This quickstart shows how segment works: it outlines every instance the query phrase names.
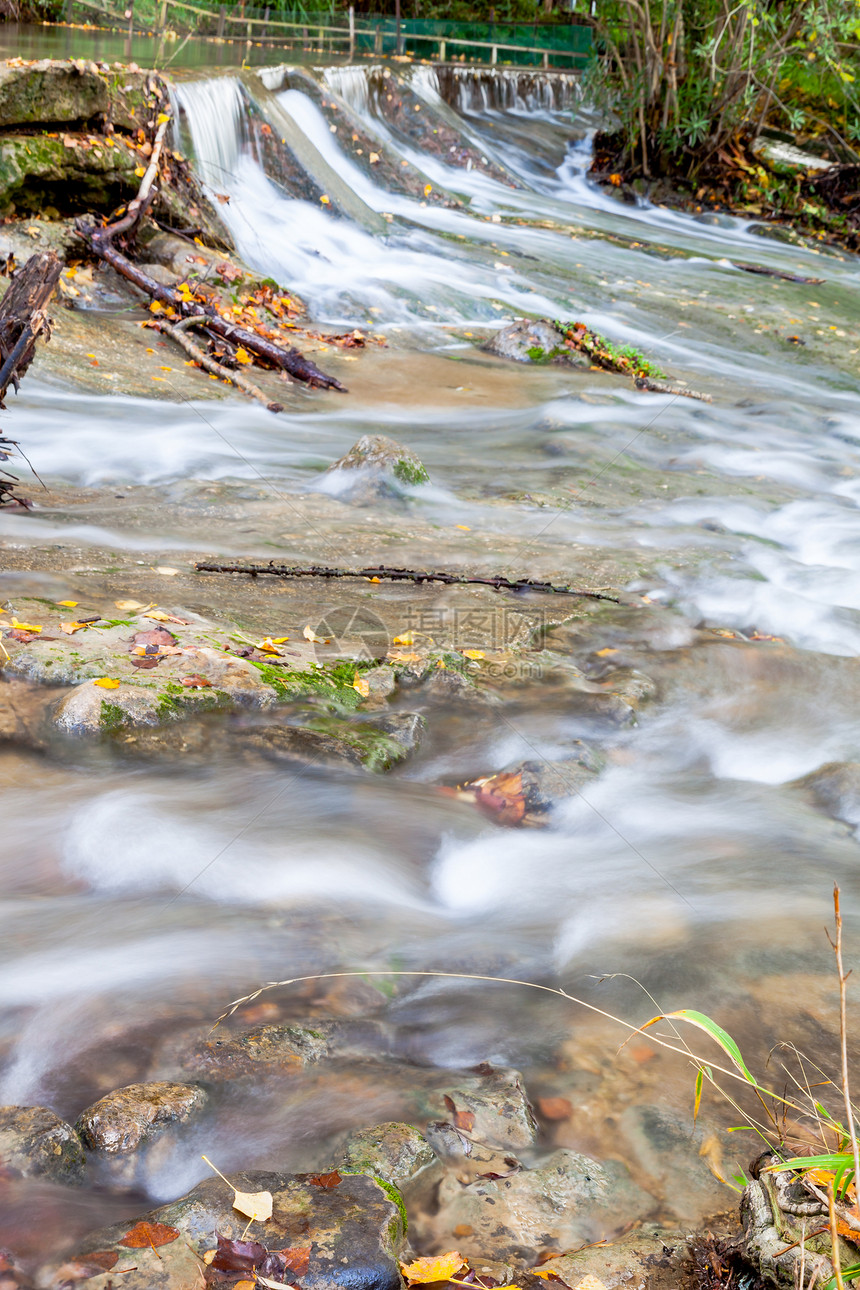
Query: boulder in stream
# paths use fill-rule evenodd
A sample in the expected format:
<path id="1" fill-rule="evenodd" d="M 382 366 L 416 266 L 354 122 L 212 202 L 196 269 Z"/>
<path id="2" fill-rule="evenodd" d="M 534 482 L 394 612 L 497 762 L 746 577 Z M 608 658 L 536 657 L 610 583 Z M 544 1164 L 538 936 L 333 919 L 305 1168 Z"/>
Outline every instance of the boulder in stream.
<path id="1" fill-rule="evenodd" d="M 590 366 L 587 357 L 566 347 L 561 334 L 550 320 L 542 319 L 533 320 L 523 319 L 502 328 L 481 347 L 487 352 L 508 359 L 524 363 L 539 363 L 560 362 L 577 366 Z"/>
<path id="2" fill-rule="evenodd" d="M 230 1171 L 231 1186 L 245 1193 L 269 1192 L 272 1198 L 272 1217 L 252 1224 L 233 1207 L 234 1190 L 219 1178 L 207 1178 L 182 1198 L 147 1213 L 136 1223 L 130 1219 L 86 1236 L 64 1263 L 44 1266 L 37 1282 L 43 1290 L 55 1290 L 85 1277 L 88 1290 L 106 1290 L 111 1285 L 128 1290 L 202 1290 L 204 1270 L 221 1241 L 255 1243 L 243 1247 L 248 1256 L 246 1279 L 254 1279 L 253 1266 L 264 1268 L 269 1283 L 287 1284 L 299 1278 L 304 1290 L 402 1290 L 398 1260 L 405 1238 L 405 1218 L 397 1190 L 360 1175 L 294 1175 L 265 1172 Z M 277 1252 L 289 1250 L 290 1264 Z"/>
<path id="3" fill-rule="evenodd" d="M 179 1035 L 168 1041 L 157 1058 L 153 1075 L 157 1079 L 176 1077 L 219 1083 L 249 1076 L 260 1077 L 268 1074 L 286 1076 L 322 1059 L 329 1051 L 328 1033 L 331 1025 L 322 1022 L 317 1030 L 297 1025 L 268 1024 L 249 1031 L 231 1034 L 225 1030 L 199 1030 Z"/>
<path id="4" fill-rule="evenodd" d="M 39 1106 L 0 1106 L 0 1174 L 23 1177 L 44 1176 L 54 1181 L 65 1183 L 78 1181 L 84 1170 L 85 1156 L 81 1141 L 74 1129 L 48 1108 Z"/>
<path id="5" fill-rule="evenodd" d="M 826 764 L 807 775 L 793 782 L 794 787 L 810 790 L 816 803 L 835 818 L 855 826 L 860 825 L 860 762 L 836 762 Z"/>
<path id="6" fill-rule="evenodd" d="M 428 472 L 416 454 L 400 443 L 383 435 L 363 435 L 346 454 L 326 470 L 320 485 L 322 490 L 342 499 L 355 502 L 369 501 L 382 497 L 403 497 L 414 487 L 429 483 Z"/>
<path id="7" fill-rule="evenodd" d="M 636 1290 L 676 1290 L 690 1282 L 685 1265 L 690 1253 L 689 1238 L 679 1231 L 664 1229 L 648 1224 L 604 1244 L 600 1244 L 552 1259 L 542 1264 L 542 1272 L 550 1273 L 565 1285 L 579 1287 L 600 1285 L 610 1290 L 614 1287 L 628 1286 Z"/>
<path id="8" fill-rule="evenodd" d="M 534 1143 L 537 1133 L 536 1121 L 519 1072 L 507 1069 L 490 1070 L 486 1073 L 463 1080 L 454 1087 L 443 1090 L 433 1108 L 435 1112 L 444 1109 L 454 1126 L 487 1146 L 509 1149 L 526 1147 Z"/>
<path id="9" fill-rule="evenodd" d="M 456 1229 L 459 1248 L 464 1255 L 530 1261 L 547 1246 L 562 1249 L 608 1238 L 637 1218 L 642 1218 L 655 1208 L 655 1200 L 632 1179 L 626 1167 L 617 1161 L 600 1162 L 574 1151 L 562 1149 L 553 1153 L 539 1166 L 527 1169 L 514 1167 L 501 1177 L 496 1169 L 465 1184 L 455 1172 L 449 1172 L 438 1188 L 438 1211 L 428 1223 L 435 1241 L 445 1242 Z"/>
<path id="10" fill-rule="evenodd" d="M 170 1125 L 182 1122 L 204 1107 L 208 1099 L 204 1090 L 200 1087 L 164 1081 L 125 1086 L 107 1094 L 80 1114 L 75 1129 L 89 1149 L 116 1155 L 131 1152 Z"/>
<path id="11" fill-rule="evenodd" d="M 348 1172 L 372 1175 L 399 1188 L 436 1161 L 436 1154 L 422 1133 L 411 1125 L 397 1122 L 388 1122 L 350 1133 L 339 1153 L 337 1167 Z"/>

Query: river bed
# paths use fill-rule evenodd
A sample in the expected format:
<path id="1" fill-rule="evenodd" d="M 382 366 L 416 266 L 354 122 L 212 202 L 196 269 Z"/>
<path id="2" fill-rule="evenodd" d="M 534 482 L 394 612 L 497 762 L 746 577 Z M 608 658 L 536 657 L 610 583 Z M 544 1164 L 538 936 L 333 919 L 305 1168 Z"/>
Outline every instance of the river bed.
<path id="1" fill-rule="evenodd" d="M 584 178 L 593 123 L 573 83 L 402 66 L 319 67 L 204 75 L 196 55 L 175 82 L 184 139 L 246 262 L 300 294 L 319 326 L 372 328 L 389 346 L 327 357 L 350 394 L 293 391 L 281 417 L 234 396 L 209 401 L 174 383 L 160 354 L 140 360 L 138 385 L 157 377 L 157 399 L 64 379 L 61 360 L 36 364 L 6 417 L 49 489 L 30 513 L 0 512 L 0 602 L 73 600 L 102 612 L 124 595 L 276 637 L 351 605 L 372 609 L 390 635 L 437 630 L 462 651 L 494 615 L 528 612 L 533 644 L 492 681 L 493 702 L 475 706 L 456 693 L 424 706 L 428 732 L 416 755 L 386 777 L 251 766 L 224 744 L 210 758 L 162 765 L 122 757 L 110 746 L 54 756 L 2 749 L 3 866 L 0 1102 L 48 1105 L 70 1121 L 103 1092 L 151 1076 L 163 1046 L 264 981 L 321 972 L 368 971 L 370 994 L 322 985 L 273 991 L 255 1020 L 354 1019 L 337 1057 L 281 1086 L 223 1100 L 126 1188 L 99 1177 L 75 1193 L 34 1180 L 9 1184 L 0 1242 L 27 1257 L 65 1250 L 81 1232 L 178 1195 L 205 1175 L 204 1151 L 224 1169 L 324 1167 L 343 1131 L 387 1119 L 423 1120 L 443 1079 L 485 1062 L 518 1068 L 533 1096 L 569 1096 L 575 1109 L 564 1123 L 542 1122 L 542 1146 L 569 1145 L 648 1170 L 619 1117 L 631 1105 L 691 1115 L 691 1068 L 642 1041 L 618 1054 L 625 1030 L 568 1002 L 515 986 L 390 975 L 398 971 L 459 971 L 553 983 L 635 1024 L 680 1006 L 714 1013 L 759 1063 L 782 1040 L 835 1059 L 836 986 L 824 933 L 834 881 L 841 885 L 850 965 L 856 956 L 859 801 L 849 795 L 830 814 L 797 780 L 827 763 L 860 761 L 858 565 L 860 270 L 855 256 L 778 240 L 747 220 L 622 203 Z M 520 315 L 577 318 L 646 354 L 712 402 L 646 392 L 602 371 L 507 364 L 476 347 L 481 338 Z M 194 561 L 236 557 L 292 563 L 372 563 L 540 578 L 614 594 L 622 603 L 593 605 L 465 588 L 230 582 L 192 572 Z M 439 789 L 527 761 L 562 760 L 583 742 L 601 754 L 603 773 L 555 811 L 547 829 L 506 829 Z M 365 433 L 386 433 L 418 453 L 433 481 L 403 497 L 354 506 L 321 483 L 321 472 Z M 328 200 L 311 199 L 268 170 L 251 109 L 255 94 L 272 123 L 306 141 L 306 172 Z M 736 1203 L 700 1163 L 705 1181 L 683 1200 L 650 1169 L 659 1217 L 693 1224 Z M 648 678 L 647 697 L 621 716 L 581 703 L 566 667 L 612 688 L 623 669 Z M 468 140 L 484 163 L 464 165 L 419 140 L 386 108 L 387 82 L 409 110 Z M 360 141 L 367 136 L 421 183 L 385 186 Z M 721 1138 L 719 1170 L 727 1176 L 756 1149 Z M 750 275 L 735 264 L 749 262 L 820 283 Z M 707 1121 L 717 1130 L 737 1113 L 713 1103 Z M 422 1249 L 452 1244 L 428 1227 Z"/>

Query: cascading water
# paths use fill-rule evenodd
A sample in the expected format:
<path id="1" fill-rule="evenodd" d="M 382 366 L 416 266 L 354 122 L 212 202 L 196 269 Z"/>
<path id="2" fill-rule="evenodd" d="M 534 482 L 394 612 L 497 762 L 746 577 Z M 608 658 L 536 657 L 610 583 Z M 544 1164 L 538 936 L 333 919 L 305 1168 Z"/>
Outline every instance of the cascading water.
<path id="1" fill-rule="evenodd" d="M 52 757 L 4 743 L 0 1022 L 2 1100 L 54 1107 L 68 1119 L 111 1088 L 160 1077 L 183 1038 L 260 981 L 343 967 L 466 969 L 555 981 L 637 1021 L 656 1010 L 628 981 L 594 976 L 629 971 L 667 1008 L 723 1009 L 732 1032 L 761 1055 L 780 1038 L 826 1042 L 830 987 L 819 931 L 834 878 L 842 883 L 847 935 L 856 936 L 859 796 L 845 771 L 828 799 L 801 778 L 829 763 L 860 763 L 855 710 L 860 699 L 860 382 L 860 271 L 856 257 L 760 236 L 751 221 L 623 204 L 587 180 L 587 141 L 573 77 L 395 66 L 268 69 L 176 83 L 193 159 L 248 264 L 305 298 L 316 321 L 388 335 L 390 345 L 334 353 L 349 394 L 287 390 L 278 418 L 255 403 L 84 393 L 31 371 L 15 404 L 15 429 L 52 489 L 31 515 L 0 512 L 2 600 L 69 601 L 113 618 L 129 596 L 182 619 L 222 610 L 239 642 L 273 636 L 288 651 L 335 601 L 391 614 L 403 684 L 360 720 L 423 715 L 428 729 L 412 760 L 388 776 L 358 774 L 346 754 L 337 767 L 245 759 L 231 737 L 309 719 L 296 705 L 201 720 L 202 752 L 191 739 L 159 762 L 159 729 L 123 732 L 87 749 L 64 738 Z M 545 1127 L 543 1140 L 629 1161 L 672 1222 L 693 1223 L 733 1199 L 674 1195 L 663 1183 L 688 1135 L 689 1072 L 646 1050 L 616 1055 L 618 1032 L 550 997 L 439 982 L 404 985 L 261 998 L 248 1026 L 334 1015 L 333 1058 L 247 1097 L 238 1084 L 214 1097 L 200 1128 L 180 1132 L 136 1174 L 133 1194 L 101 1175 L 72 1194 L 24 1179 L 0 1212 L 0 1247 L 31 1231 L 34 1206 L 51 1219 L 38 1241 L 77 1251 L 81 1232 L 175 1195 L 202 1177 L 201 1150 L 226 1170 L 327 1166 L 344 1130 L 373 1121 L 428 1118 L 417 1089 L 486 1061 L 520 1066 L 530 1090 L 570 1099 L 572 1119 Z M 446 658 L 425 677 L 408 651 L 453 614 L 462 633 L 481 615 L 535 609 L 533 596 L 505 599 L 489 588 L 408 589 L 361 581 L 350 587 L 202 578 L 191 565 L 205 556 L 296 563 L 376 563 L 514 573 L 603 589 L 624 603 L 547 602 L 527 665 L 498 646 Z M 583 320 L 712 396 L 713 403 L 647 393 L 601 371 L 495 360 L 477 347 L 483 337 L 520 313 Z M 568 765 L 586 749 L 591 762 L 544 829 L 502 829 L 459 798 L 454 786 L 516 766 Z M 350 503 L 322 475 L 362 434 L 402 439 L 426 464 L 433 486 Z M 645 1167 L 619 1117 L 643 1104 L 682 1124 Z M 154 380 L 178 364 L 151 334 Z M 315 709 L 319 741 L 346 715 Z"/>

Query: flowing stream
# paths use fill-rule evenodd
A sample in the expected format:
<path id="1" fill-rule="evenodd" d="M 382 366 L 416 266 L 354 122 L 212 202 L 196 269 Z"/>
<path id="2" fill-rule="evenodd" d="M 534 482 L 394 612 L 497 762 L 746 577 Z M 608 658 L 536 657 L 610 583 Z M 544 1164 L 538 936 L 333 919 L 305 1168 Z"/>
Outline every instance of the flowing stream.
<path id="1" fill-rule="evenodd" d="M 4 841 L 0 997 L 0 1102 L 49 1105 L 71 1120 L 98 1095 L 152 1073 L 162 1046 L 262 981 L 343 969 L 466 971 L 555 983 L 637 1023 L 663 1008 L 714 1010 L 757 1059 L 782 1038 L 832 1056 L 836 1016 L 824 924 L 834 881 L 842 888 L 851 963 L 856 956 L 860 795 L 846 795 L 833 818 L 794 781 L 827 763 L 860 761 L 860 381 L 860 265 L 850 255 L 780 239 L 752 221 L 628 202 L 586 179 L 594 122 L 572 78 L 395 66 L 290 66 L 205 74 L 187 68 L 175 82 L 183 139 L 247 262 L 302 296 L 317 324 L 385 334 L 391 347 L 360 355 L 350 396 L 300 394 L 280 418 L 238 398 L 202 405 L 87 393 L 32 371 L 14 404 L 14 433 L 66 504 L 0 514 L 0 544 L 11 552 L 75 548 L 78 570 L 102 569 L 106 552 L 140 563 L 223 554 L 288 560 L 321 529 L 319 560 L 349 559 L 364 523 L 385 535 L 375 559 L 551 577 L 623 586 L 628 605 L 548 628 L 543 662 L 488 708 L 440 705 L 419 754 L 396 774 L 362 779 L 219 763 L 167 771 L 102 755 L 51 760 L 0 751 Z M 437 1068 L 461 1070 L 485 1061 L 516 1066 L 534 1091 L 569 1095 L 571 1070 L 601 1073 L 585 1127 L 545 1127 L 546 1140 L 626 1158 L 615 1127 L 618 1107 L 645 1102 L 687 1113 L 693 1094 L 686 1066 L 614 1056 L 625 1032 L 558 999 L 514 987 L 390 977 L 371 1022 L 356 1019 L 333 1067 L 297 1077 L 287 1098 L 225 1099 L 126 1190 L 106 1182 L 73 1194 L 35 1182 L 16 1184 L 0 1223 L 0 1241 L 31 1253 L 34 1211 L 59 1250 L 82 1231 L 180 1193 L 204 1175 L 203 1150 L 224 1168 L 318 1166 L 344 1129 L 418 1113 L 414 1094 Z M 506 365 L 477 351 L 475 337 L 522 316 L 582 319 L 713 398 L 711 403 L 642 392 L 602 372 Z M 565 758 L 579 739 L 600 751 L 604 772 L 539 830 L 503 829 L 436 788 L 528 760 Z M 365 432 L 396 437 L 421 456 L 434 483 L 408 503 L 364 514 L 317 490 L 319 473 Z M 612 665 L 647 674 L 658 696 L 623 722 L 581 708 L 564 685 L 564 658 L 599 680 Z M 0 573 L 0 597 L 78 598 L 76 572 L 38 561 Z M 350 995 L 273 994 L 274 1017 L 360 1011 Z M 739 262 L 821 282 L 752 275 Z"/>

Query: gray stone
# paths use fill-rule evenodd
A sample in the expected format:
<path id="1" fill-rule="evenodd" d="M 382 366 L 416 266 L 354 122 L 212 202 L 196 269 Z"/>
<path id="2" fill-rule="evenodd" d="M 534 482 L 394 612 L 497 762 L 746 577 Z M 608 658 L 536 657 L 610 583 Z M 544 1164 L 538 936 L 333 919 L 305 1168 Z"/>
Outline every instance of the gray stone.
<path id="1" fill-rule="evenodd" d="M 159 1058 L 158 1075 L 164 1079 L 164 1072 L 181 1072 L 184 1076 L 208 1082 L 222 1082 L 265 1073 L 288 1075 L 320 1060 L 327 1055 L 329 1023 L 320 1023 L 318 1030 L 297 1026 L 271 1024 L 233 1035 L 216 1031 L 213 1039 L 208 1030 L 178 1037 L 173 1044 L 166 1045 Z"/>
<path id="2" fill-rule="evenodd" d="M 74 1129 L 48 1108 L 36 1106 L 0 1106 L 0 1172 L 23 1177 L 46 1176 L 57 1182 L 73 1182 L 78 1180 L 84 1169 L 85 1157 L 82 1144 Z"/>
<path id="3" fill-rule="evenodd" d="M 272 761 L 298 763 L 306 765 L 332 766 L 355 770 L 364 768 L 360 752 L 335 735 L 322 731 L 297 726 L 273 725 L 253 730 L 238 731 L 234 736 L 235 745 L 258 753 Z"/>
<path id="4" fill-rule="evenodd" d="M 711 1215 L 735 1206 L 734 1194 L 710 1172 L 699 1150 L 707 1135 L 701 1126 L 693 1128 L 689 1121 L 655 1106 L 630 1106 L 620 1116 L 620 1126 L 625 1155 L 634 1161 L 639 1172 L 648 1176 L 661 1198 L 663 1210 L 681 1222 L 699 1222 L 703 1215 Z"/>
<path id="5" fill-rule="evenodd" d="M 273 1216 L 264 1222 L 251 1223 L 232 1207 L 233 1189 L 218 1178 L 207 1179 L 182 1198 L 145 1214 L 144 1220 L 177 1229 L 177 1238 L 162 1245 L 130 1249 L 120 1243 L 134 1223 L 130 1219 L 84 1237 L 70 1262 L 44 1266 L 37 1281 L 42 1290 L 58 1290 L 68 1282 L 68 1263 L 85 1264 L 88 1253 L 113 1251 L 119 1256 L 111 1272 L 88 1276 L 87 1290 L 106 1290 L 109 1285 L 127 1290 L 201 1290 L 201 1259 L 216 1248 L 216 1231 L 229 1240 L 245 1239 L 260 1242 L 268 1252 L 303 1246 L 309 1252 L 308 1268 L 300 1277 L 303 1290 L 403 1290 L 398 1261 L 405 1238 L 405 1222 L 398 1194 L 365 1176 L 344 1176 L 332 1187 L 313 1182 L 315 1175 L 293 1175 L 264 1172 L 229 1171 L 230 1183 L 247 1194 L 268 1190 L 273 1199 Z M 296 1278 L 276 1263 L 271 1280 L 284 1283 Z"/>
<path id="6" fill-rule="evenodd" d="M 397 679 L 394 669 L 387 664 L 365 670 L 361 675 L 363 680 L 369 688 L 369 693 L 362 703 L 362 709 L 384 708 L 387 701 L 397 688 Z"/>
<path id="7" fill-rule="evenodd" d="M 457 1228 L 458 1248 L 466 1255 L 531 1261 L 536 1253 L 548 1247 L 567 1248 L 611 1237 L 636 1218 L 642 1218 L 655 1207 L 654 1199 L 633 1181 L 624 1165 L 614 1161 L 602 1163 L 573 1151 L 562 1149 L 552 1154 L 542 1165 L 529 1169 L 513 1169 L 505 1176 L 478 1177 L 465 1184 L 456 1173 L 449 1173 L 438 1189 L 438 1211 L 430 1221 L 433 1239 L 441 1241 Z"/>
<path id="8" fill-rule="evenodd" d="M 12 66 L 7 62 L 0 65 L 0 127 L 37 123 L 84 122 L 98 114 L 107 112 L 109 104 L 108 80 L 93 63 L 82 60 L 66 62 L 45 59 L 23 66 Z"/>
<path id="9" fill-rule="evenodd" d="M 793 782 L 793 786 L 810 790 L 816 802 L 831 815 L 854 826 L 860 825 L 860 762 L 835 762 L 823 765 L 813 772 Z"/>
<path id="10" fill-rule="evenodd" d="M 501 1069 L 488 1074 L 473 1077 L 458 1083 L 456 1087 L 443 1090 L 435 1104 L 440 1110 L 443 1106 L 447 1116 L 454 1124 L 480 1143 L 505 1149 L 514 1149 L 529 1146 L 535 1141 L 537 1130 L 535 1119 L 519 1073 L 513 1070 Z"/>
<path id="11" fill-rule="evenodd" d="M 202 1088 L 172 1082 L 160 1081 L 126 1086 L 108 1094 L 82 1112 L 75 1127 L 85 1144 L 91 1149 L 111 1154 L 121 1154 L 133 1151 L 168 1126 L 184 1121 L 204 1107 L 208 1099 Z"/>
<path id="12" fill-rule="evenodd" d="M 693 1283 L 684 1266 L 689 1256 L 688 1238 L 680 1232 L 648 1225 L 618 1237 L 606 1244 L 564 1255 L 542 1263 L 542 1270 L 554 1273 L 565 1285 L 577 1287 L 588 1277 L 592 1277 L 607 1290 L 623 1287 L 627 1290 L 677 1290 L 681 1286 Z"/>
<path id="13" fill-rule="evenodd" d="M 550 321 L 544 319 L 532 320 L 524 319 L 504 327 L 482 346 L 485 351 L 501 357 L 524 363 L 564 362 L 579 366 L 588 366 L 590 361 L 586 357 L 566 347 L 561 334 Z"/>
<path id="14" fill-rule="evenodd" d="M 99 686 L 93 681 L 86 681 L 64 694 L 56 703 L 53 710 L 54 723 L 59 729 L 71 734 L 94 734 L 115 729 L 119 726 L 155 725 L 158 721 L 159 696 L 156 691 L 122 682 L 117 688 L 107 689 Z"/>
<path id="15" fill-rule="evenodd" d="M 352 1173 L 374 1175 L 399 1188 L 414 1178 L 420 1171 L 433 1164 L 436 1158 L 433 1150 L 423 1135 L 411 1125 L 395 1122 L 390 1122 L 351 1132 L 337 1157 L 337 1168 Z"/>
<path id="16" fill-rule="evenodd" d="M 580 788 L 594 780 L 599 773 L 602 765 L 601 759 L 583 743 L 577 755 L 565 760 L 549 761 L 528 761 L 511 768 L 508 773 L 520 773 L 522 777 L 522 789 L 528 815 L 546 814 L 559 801 L 578 796 Z"/>
<path id="17" fill-rule="evenodd" d="M 429 476 L 422 462 L 409 448 L 385 436 L 379 435 L 365 435 L 340 459 L 325 471 L 321 486 L 325 491 L 349 501 L 365 501 L 380 497 L 405 496 L 412 487 L 429 483 Z"/>

